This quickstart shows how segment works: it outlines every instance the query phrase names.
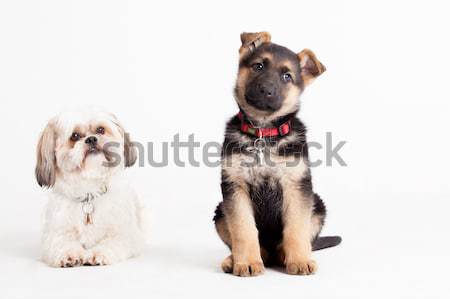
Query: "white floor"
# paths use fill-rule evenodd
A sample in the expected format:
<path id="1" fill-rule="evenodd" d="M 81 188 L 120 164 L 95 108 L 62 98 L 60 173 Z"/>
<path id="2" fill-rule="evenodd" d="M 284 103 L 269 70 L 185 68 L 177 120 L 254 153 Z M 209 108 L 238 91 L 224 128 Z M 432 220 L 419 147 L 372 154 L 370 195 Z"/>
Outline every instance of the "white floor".
<path id="1" fill-rule="evenodd" d="M 429 196 L 399 194 L 368 196 L 362 201 L 357 199 L 363 194 L 347 194 L 347 198 L 341 196 L 329 204 L 330 214 L 325 233 L 341 233 L 345 241 L 338 247 L 313 253 L 320 269 L 316 275 L 307 277 L 286 275 L 281 269 L 268 269 L 264 275 L 256 278 L 238 278 L 220 272 L 219 264 L 228 252 L 215 234 L 211 220 L 212 211 L 207 207 L 186 204 L 174 210 L 170 217 L 153 211 L 152 221 L 154 228 L 148 248 L 141 257 L 114 266 L 61 269 L 50 268 L 38 261 L 39 249 L 39 231 L 37 227 L 7 228 L 3 226 L 0 238 L 1 289 L 1 298 L 60 298 L 62 294 L 67 298 L 254 298 L 447 298 L 450 291 L 448 280 L 449 259 L 448 222 L 446 215 L 447 198 Z M 189 209 L 197 210 L 199 216 L 187 224 Z"/>

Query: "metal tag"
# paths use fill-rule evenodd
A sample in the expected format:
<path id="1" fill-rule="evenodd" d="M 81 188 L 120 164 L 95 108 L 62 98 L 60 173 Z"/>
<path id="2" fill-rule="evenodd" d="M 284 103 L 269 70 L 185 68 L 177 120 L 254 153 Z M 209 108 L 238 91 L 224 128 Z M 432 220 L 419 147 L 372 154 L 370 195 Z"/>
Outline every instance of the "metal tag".
<path id="1" fill-rule="evenodd" d="M 82 211 L 84 214 L 84 221 L 85 225 L 93 224 L 92 223 L 92 214 L 94 210 L 94 206 L 92 202 L 92 197 L 88 195 L 88 198 L 83 202 L 82 207 Z"/>
<path id="2" fill-rule="evenodd" d="M 260 137 L 254 141 L 254 148 L 256 152 L 257 162 L 258 165 L 262 165 L 264 161 L 264 153 L 266 145 L 266 142 L 264 138 Z"/>

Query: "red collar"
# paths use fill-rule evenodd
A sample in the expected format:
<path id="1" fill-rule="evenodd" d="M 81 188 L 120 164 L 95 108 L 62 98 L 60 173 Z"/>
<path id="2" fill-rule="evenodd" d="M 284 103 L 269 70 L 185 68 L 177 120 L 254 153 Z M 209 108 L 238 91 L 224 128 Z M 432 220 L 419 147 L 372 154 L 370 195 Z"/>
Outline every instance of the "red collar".
<path id="1" fill-rule="evenodd" d="M 244 133 L 252 135 L 259 137 L 268 137 L 283 136 L 288 135 L 291 129 L 291 119 L 282 124 L 278 127 L 261 128 L 257 128 L 255 127 L 250 123 L 245 120 L 244 114 L 240 111 L 237 116 L 238 116 L 241 121 L 241 131 Z"/>

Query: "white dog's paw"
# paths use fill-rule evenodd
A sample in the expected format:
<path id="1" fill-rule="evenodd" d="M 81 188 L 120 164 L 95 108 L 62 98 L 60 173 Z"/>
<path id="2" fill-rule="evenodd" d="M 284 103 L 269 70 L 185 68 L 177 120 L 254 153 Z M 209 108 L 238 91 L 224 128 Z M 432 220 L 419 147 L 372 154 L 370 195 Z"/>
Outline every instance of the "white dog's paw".
<path id="1" fill-rule="evenodd" d="M 52 260 L 48 262 L 49 265 L 53 267 L 61 267 L 63 268 L 80 266 L 83 265 L 85 257 L 84 252 L 84 250 L 80 249 L 68 249 L 70 250 L 65 250 L 60 253 L 59 255 Z"/>
<path id="2" fill-rule="evenodd" d="M 83 265 L 90 266 L 102 266 L 109 265 L 113 262 L 111 262 L 111 258 L 109 258 L 107 254 L 101 253 L 103 252 L 96 250 L 92 250 L 94 251 L 89 252 L 86 259 L 84 261 Z"/>

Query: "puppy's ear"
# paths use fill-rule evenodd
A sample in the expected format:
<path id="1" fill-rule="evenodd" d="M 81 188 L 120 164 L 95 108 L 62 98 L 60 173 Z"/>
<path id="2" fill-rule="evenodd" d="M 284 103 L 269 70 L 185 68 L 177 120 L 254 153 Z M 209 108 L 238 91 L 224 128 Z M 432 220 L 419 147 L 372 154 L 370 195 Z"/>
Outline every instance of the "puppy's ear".
<path id="1" fill-rule="evenodd" d="M 54 125 L 53 121 L 50 121 L 42 133 L 39 140 L 37 148 L 37 162 L 35 170 L 35 173 L 38 184 L 42 187 L 51 187 L 55 184 L 56 168 L 56 157 L 55 152 L 56 138 L 56 134 Z"/>
<path id="2" fill-rule="evenodd" d="M 302 79 L 305 85 L 306 86 L 313 82 L 315 78 L 316 78 L 326 71 L 325 66 L 317 59 L 315 55 L 312 51 L 308 49 L 304 49 L 299 53 L 297 54 L 300 60 L 301 74 Z"/>
<path id="3" fill-rule="evenodd" d="M 133 145 L 133 142 L 132 142 L 128 133 L 126 133 L 124 128 L 117 118 L 114 114 L 110 114 L 113 120 L 113 123 L 118 127 L 119 131 L 123 137 L 124 139 L 124 154 L 125 164 L 124 162 L 125 167 L 130 167 L 135 164 L 135 163 L 137 159 L 137 153 L 136 149 Z"/>
<path id="4" fill-rule="evenodd" d="M 252 52 L 264 43 L 269 43 L 271 40 L 271 35 L 267 32 L 247 33 L 245 32 L 240 34 L 242 44 L 239 50 L 240 57 L 242 58 L 246 56 Z"/>

